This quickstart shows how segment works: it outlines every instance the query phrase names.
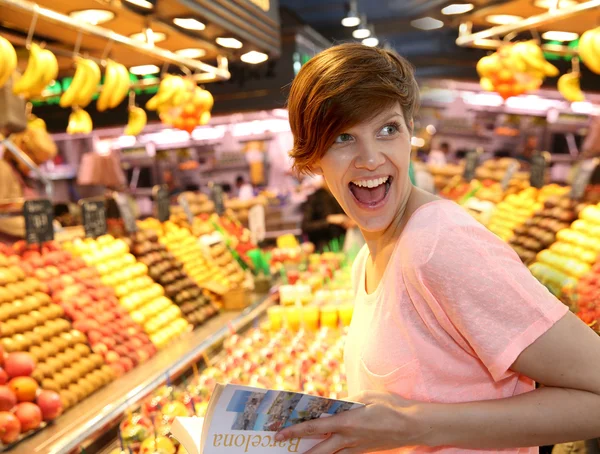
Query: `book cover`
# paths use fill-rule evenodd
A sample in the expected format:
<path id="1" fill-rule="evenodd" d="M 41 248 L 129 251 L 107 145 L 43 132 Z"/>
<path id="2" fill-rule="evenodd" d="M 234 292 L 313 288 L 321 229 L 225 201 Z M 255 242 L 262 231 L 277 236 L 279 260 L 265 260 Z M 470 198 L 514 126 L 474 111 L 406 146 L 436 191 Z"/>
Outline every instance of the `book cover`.
<path id="1" fill-rule="evenodd" d="M 361 407 L 362 404 L 319 397 L 300 393 L 277 390 L 270 390 L 237 385 L 217 385 L 211 399 L 205 418 L 176 418 L 171 428 L 172 435 L 182 444 L 189 454 L 255 454 L 267 452 L 274 454 L 299 453 L 307 451 L 323 439 L 319 438 L 292 439 L 282 442 L 275 442 L 275 435 L 279 430 L 302 422 L 331 416 L 346 411 Z"/>

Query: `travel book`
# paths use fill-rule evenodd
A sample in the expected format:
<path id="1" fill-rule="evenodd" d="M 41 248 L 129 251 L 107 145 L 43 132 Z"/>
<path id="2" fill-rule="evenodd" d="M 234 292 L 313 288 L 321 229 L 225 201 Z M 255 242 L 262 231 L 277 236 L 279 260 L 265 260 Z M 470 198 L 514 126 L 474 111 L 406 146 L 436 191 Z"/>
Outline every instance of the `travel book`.
<path id="1" fill-rule="evenodd" d="M 258 454 L 267 451 L 273 454 L 296 453 L 305 452 L 320 442 L 322 438 L 291 439 L 283 442 L 275 442 L 275 434 L 282 429 L 302 422 L 331 416 L 363 406 L 363 404 L 330 399 L 299 393 L 276 390 L 271 390 L 235 385 L 222 385 L 218 384 L 213 392 L 205 418 L 193 417 L 177 417 L 171 427 L 171 433 L 183 446 L 189 454 Z"/>

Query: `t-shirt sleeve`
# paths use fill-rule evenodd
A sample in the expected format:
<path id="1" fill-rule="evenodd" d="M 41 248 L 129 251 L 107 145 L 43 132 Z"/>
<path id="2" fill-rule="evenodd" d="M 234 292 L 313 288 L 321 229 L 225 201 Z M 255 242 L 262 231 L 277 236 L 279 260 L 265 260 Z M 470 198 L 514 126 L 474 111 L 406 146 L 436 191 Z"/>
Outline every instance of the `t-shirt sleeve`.
<path id="1" fill-rule="evenodd" d="M 467 223 L 440 227 L 434 244 L 408 274 L 412 285 L 425 301 L 438 321 L 456 342 L 480 359 L 496 381 L 503 379 L 519 355 L 567 312 L 568 308 L 558 300 L 542 285 L 537 281 L 511 248 L 484 227 L 474 222 L 472 226 Z"/>

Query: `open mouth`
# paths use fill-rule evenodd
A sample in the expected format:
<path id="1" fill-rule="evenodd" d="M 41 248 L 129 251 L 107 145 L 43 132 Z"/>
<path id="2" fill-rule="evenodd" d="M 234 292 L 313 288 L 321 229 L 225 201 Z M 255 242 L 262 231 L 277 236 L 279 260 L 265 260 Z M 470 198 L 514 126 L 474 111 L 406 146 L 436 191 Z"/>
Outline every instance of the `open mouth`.
<path id="1" fill-rule="evenodd" d="M 375 207 L 385 200 L 394 178 L 390 176 L 380 177 L 381 178 L 356 180 L 349 183 L 349 189 L 358 203 L 369 207 Z"/>

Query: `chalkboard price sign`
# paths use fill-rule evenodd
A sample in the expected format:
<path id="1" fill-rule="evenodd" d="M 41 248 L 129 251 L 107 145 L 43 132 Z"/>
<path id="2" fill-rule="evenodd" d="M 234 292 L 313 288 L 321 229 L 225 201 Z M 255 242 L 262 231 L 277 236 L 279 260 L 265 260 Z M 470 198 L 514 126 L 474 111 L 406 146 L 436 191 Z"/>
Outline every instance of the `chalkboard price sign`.
<path id="1" fill-rule="evenodd" d="M 475 171 L 478 165 L 479 157 L 478 152 L 474 150 L 467 152 L 465 159 L 465 167 L 463 177 L 465 181 L 470 182 L 475 176 Z"/>
<path id="2" fill-rule="evenodd" d="M 546 159 L 542 153 L 536 153 L 532 158 L 531 162 L 530 173 L 530 186 L 537 188 L 542 188 L 545 183 L 545 176 L 547 164 Z"/>
<path id="3" fill-rule="evenodd" d="M 136 220 L 132 207 L 127 196 L 121 193 L 115 192 L 113 195 L 124 223 L 125 229 L 128 233 L 132 233 L 137 231 L 137 227 Z"/>
<path id="4" fill-rule="evenodd" d="M 104 200 L 99 200 L 85 199 L 80 202 L 83 224 L 86 237 L 96 238 L 107 233 L 107 227 L 105 205 Z"/>
<path id="5" fill-rule="evenodd" d="M 581 163 L 573 179 L 571 186 L 570 198 L 574 200 L 580 200 L 584 196 L 585 190 L 595 169 L 600 161 L 597 157 L 593 159 L 589 159 L 582 162 Z"/>
<path id="6" fill-rule="evenodd" d="M 37 199 L 35 200 L 27 200 L 23 206 L 23 215 L 25 219 L 26 231 L 26 241 L 30 244 L 39 244 L 54 240 L 53 217 L 53 207 L 51 203 L 48 199 Z"/>
<path id="7" fill-rule="evenodd" d="M 211 198 L 215 206 L 215 210 L 218 215 L 222 215 L 225 211 L 225 207 L 223 197 L 224 195 L 222 185 L 214 184 L 211 191 Z"/>
<path id="8" fill-rule="evenodd" d="M 160 222 L 164 222 L 169 220 L 170 216 L 170 206 L 169 193 L 168 188 L 164 185 L 156 185 L 153 189 L 153 197 L 156 204 L 157 210 L 157 217 Z"/>

